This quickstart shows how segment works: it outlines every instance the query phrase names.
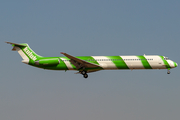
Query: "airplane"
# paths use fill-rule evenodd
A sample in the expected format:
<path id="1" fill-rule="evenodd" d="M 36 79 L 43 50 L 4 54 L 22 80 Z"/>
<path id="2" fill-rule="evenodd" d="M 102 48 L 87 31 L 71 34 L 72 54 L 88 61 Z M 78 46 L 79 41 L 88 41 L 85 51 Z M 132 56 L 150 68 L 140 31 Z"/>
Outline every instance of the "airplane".
<path id="1" fill-rule="evenodd" d="M 44 69 L 53 70 L 65 70 L 65 71 L 69 70 L 73 70 L 78 71 L 77 74 L 82 74 L 84 78 L 88 78 L 88 74 L 86 73 L 96 72 L 102 70 L 124 70 L 129 69 L 127 70 L 144 69 L 167 69 L 167 74 L 170 74 L 170 69 L 178 66 L 178 64 L 167 57 L 158 55 L 147 55 L 119 56 L 73 56 L 63 52 L 60 53 L 65 56 L 63 57 L 43 57 L 39 55 L 38 55 L 31 49 L 27 43 L 18 44 L 9 42 L 5 42 L 12 45 L 13 47 L 12 51 L 18 51 L 23 60 L 22 61 L 23 63 L 36 67 Z"/>

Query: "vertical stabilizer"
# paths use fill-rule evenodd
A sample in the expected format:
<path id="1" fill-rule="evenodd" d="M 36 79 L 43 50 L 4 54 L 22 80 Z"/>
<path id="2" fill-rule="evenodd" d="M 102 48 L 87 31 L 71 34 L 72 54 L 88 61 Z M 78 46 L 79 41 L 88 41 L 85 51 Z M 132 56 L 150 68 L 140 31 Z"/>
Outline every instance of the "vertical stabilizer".
<path id="1" fill-rule="evenodd" d="M 33 62 L 35 61 L 41 57 L 42 56 L 37 55 L 28 45 L 29 44 L 22 43 L 24 44 L 18 44 L 9 42 L 5 42 L 12 45 L 13 47 L 12 51 L 17 51 L 19 53 L 23 60 L 22 61 L 22 62 L 27 64 L 31 63 L 35 63 Z"/>

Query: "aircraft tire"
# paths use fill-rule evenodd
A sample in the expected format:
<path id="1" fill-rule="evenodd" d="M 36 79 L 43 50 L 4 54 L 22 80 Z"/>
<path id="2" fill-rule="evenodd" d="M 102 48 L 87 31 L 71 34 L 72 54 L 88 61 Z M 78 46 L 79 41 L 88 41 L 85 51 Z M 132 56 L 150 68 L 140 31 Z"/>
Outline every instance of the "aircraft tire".
<path id="1" fill-rule="evenodd" d="M 84 75 L 86 74 L 86 71 L 82 71 L 81 74 Z"/>
<path id="2" fill-rule="evenodd" d="M 88 74 L 84 74 L 84 76 L 83 74 L 84 78 L 88 78 Z"/>

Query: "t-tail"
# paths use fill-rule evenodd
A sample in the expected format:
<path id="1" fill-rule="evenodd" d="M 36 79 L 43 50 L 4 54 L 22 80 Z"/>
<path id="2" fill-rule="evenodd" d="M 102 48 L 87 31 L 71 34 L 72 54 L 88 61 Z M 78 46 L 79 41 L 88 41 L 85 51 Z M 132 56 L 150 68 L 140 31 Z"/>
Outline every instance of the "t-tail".
<path id="1" fill-rule="evenodd" d="M 28 46 L 29 45 L 25 43 L 19 44 L 9 42 L 5 42 L 12 45 L 13 47 L 12 51 L 17 51 L 23 59 L 22 62 L 28 64 L 34 64 L 37 59 L 41 58 L 42 57 L 38 55 Z"/>

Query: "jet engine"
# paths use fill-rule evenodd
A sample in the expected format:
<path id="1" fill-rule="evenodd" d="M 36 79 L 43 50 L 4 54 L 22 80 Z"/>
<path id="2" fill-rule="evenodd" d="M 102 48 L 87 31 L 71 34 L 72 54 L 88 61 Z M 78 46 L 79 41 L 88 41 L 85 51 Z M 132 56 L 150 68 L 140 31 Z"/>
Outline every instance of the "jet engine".
<path id="1" fill-rule="evenodd" d="M 57 58 L 49 58 L 45 59 L 41 59 L 37 61 L 35 61 L 35 65 L 39 65 L 48 66 L 54 66 L 59 64 L 60 62 L 61 61 Z"/>

